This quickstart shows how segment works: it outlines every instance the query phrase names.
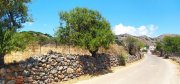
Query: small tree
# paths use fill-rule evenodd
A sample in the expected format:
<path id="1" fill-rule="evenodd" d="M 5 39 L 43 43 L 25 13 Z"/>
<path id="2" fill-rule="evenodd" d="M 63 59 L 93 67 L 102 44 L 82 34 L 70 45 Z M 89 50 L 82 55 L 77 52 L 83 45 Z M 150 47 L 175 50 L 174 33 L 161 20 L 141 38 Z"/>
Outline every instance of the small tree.
<path id="1" fill-rule="evenodd" d="M 162 41 L 156 43 L 156 50 L 160 52 L 160 56 L 163 56 L 165 53 L 167 58 L 170 54 L 176 53 L 179 53 L 180 51 L 180 36 L 170 37 L 172 36 L 167 36 L 165 37 L 164 37 Z"/>
<path id="2" fill-rule="evenodd" d="M 62 24 L 56 33 L 56 35 L 60 40 L 60 42 L 64 43 L 68 43 L 68 44 L 80 46 L 84 48 L 89 50 L 93 57 L 96 57 L 96 53 L 99 49 L 99 47 L 101 47 L 108 48 L 110 43 L 112 43 L 114 40 L 114 36 L 110 28 L 110 25 L 105 18 L 104 19 L 98 11 L 91 10 L 86 8 L 78 8 L 78 7 L 68 12 L 60 12 L 60 17 L 61 21 L 65 24 L 64 25 L 63 27 Z"/>
<path id="3" fill-rule="evenodd" d="M 156 50 L 160 52 L 160 56 L 163 56 L 163 43 L 161 42 L 156 42 Z"/>
<path id="4" fill-rule="evenodd" d="M 37 41 L 40 46 L 40 54 L 41 52 L 41 47 L 47 43 L 48 43 L 48 38 L 43 36 L 38 36 L 36 40 L 37 40 Z"/>
<path id="5" fill-rule="evenodd" d="M 11 39 L 14 37 L 12 35 L 15 33 L 13 32 L 14 30 L 9 29 L 3 30 L 0 24 L 0 65 L 3 64 L 4 64 L 4 57 L 6 53 L 9 53 L 12 49 L 13 51 L 14 45 Z"/>
<path id="6" fill-rule="evenodd" d="M 133 37 L 130 36 L 125 39 L 125 43 L 124 44 L 126 48 L 130 55 L 136 55 L 137 52 L 138 54 L 140 50 L 144 45 L 145 44 L 141 41 Z"/>
<path id="7" fill-rule="evenodd" d="M 171 36 L 167 36 L 163 38 L 163 42 L 164 46 L 163 48 L 167 55 L 168 53 L 168 55 L 176 52 L 179 52 L 180 46 L 180 36 L 170 37 Z"/>

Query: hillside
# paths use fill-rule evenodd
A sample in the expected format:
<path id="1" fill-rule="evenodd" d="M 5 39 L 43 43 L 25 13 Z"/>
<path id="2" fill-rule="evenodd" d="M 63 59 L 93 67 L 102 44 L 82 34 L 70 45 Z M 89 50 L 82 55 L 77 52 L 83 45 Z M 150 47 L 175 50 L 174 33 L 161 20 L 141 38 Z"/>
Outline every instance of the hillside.
<path id="1" fill-rule="evenodd" d="M 135 36 L 128 34 L 120 34 L 122 35 L 117 35 L 116 41 L 117 40 L 121 42 L 125 40 L 126 38 L 130 36 L 131 37 L 137 38 L 138 39 L 145 43 L 147 45 L 154 45 L 155 43 L 155 42 L 154 38 L 153 38 L 146 36 Z"/>
<path id="2" fill-rule="evenodd" d="M 166 36 L 180 36 L 179 34 L 165 34 L 152 38 L 144 35 L 142 36 L 135 36 L 128 34 L 123 34 L 119 35 L 116 35 L 116 39 L 121 42 L 126 38 L 129 36 L 136 38 L 144 42 L 145 44 L 150 45 L 155 45 L 156 42 L 161 40 Z"/>
<path id="3" fill-rule="evenodd" d="M 52 36 L 48 34 L 45 34 L 41 32 L 31 31 L 23 31 L 18 33 L 21 33 L 26 34 L 24 33 L 29 34 L 32 36 L 41 37 L 52 38 Z"/>
<path id="4" fill-rule="evenodd" d="M 180 34 L 164 34 L 162 35 L 161 35 L 157 37 L 154 38 L 155 41 L 159 41 L 163 39 L 165 36 L 169 36 L 173 37 L 176 36 L 180 36 Z"/>

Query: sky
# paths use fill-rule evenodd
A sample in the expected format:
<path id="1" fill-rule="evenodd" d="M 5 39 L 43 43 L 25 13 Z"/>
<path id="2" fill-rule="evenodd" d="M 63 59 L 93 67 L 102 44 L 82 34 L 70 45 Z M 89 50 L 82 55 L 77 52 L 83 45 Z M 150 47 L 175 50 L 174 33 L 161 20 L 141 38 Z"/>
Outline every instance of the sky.
<path id="1" fill-rule="evenodd" d="M 36 31 L 46 33 L 51 35 L 55 35 L 54 34 L 60 24 L 59 12 L 64 11 L 69 11 L 76 7 L 84 7 L 90 9 L 99 11 L 104 18 L 110 23 L 113 33 L 117 35 L 126 33 L 137 36 L 146 35 L 151 37 L 155 37 L 162 34 L 180 34 L 180 0 L 32 0 L 32 1 L 29 5 L 28 3 L 29 10 L 29 14 L 31 14 L 33 19 L 33 22 L 28 22 L 24 24 L 24 29 L 23 27 L 22 31 Z"/>

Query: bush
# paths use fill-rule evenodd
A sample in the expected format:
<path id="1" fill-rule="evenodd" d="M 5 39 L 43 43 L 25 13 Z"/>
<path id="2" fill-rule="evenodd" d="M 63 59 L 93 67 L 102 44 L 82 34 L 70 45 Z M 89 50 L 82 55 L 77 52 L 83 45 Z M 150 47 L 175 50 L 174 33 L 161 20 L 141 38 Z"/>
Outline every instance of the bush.
<path id="1" fill-rule="evenodd" d="M 118 56 L 119 60 L 119 64 L 125 66 L 126 65 L 126 61 L 127 57 L 121 54 Z"/>
<path id="2" fill-rule="evenodd" d="M 143 49 L 142 52 L 147 52 L 147 50 L 145 49 Z"/>

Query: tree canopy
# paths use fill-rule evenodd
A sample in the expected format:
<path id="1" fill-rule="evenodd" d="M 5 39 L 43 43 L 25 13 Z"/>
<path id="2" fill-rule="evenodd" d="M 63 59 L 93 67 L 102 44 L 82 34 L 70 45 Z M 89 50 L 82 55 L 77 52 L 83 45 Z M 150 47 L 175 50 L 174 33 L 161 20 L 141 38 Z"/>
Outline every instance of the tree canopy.
<path id="1" fill-rule="evenodd" d="M 110 28 L 110 25 L 108 21 L 104 18 L 101 15 L 98 11 L 92 10 L 85 8 L 81 8 L 77 7 L 68 12 L 62 11 L 64 12 L 60 12 L 59 17 L 60 15 L 60 21 L 61 19 L 62 23 L 58 30 L 57 29 L 56 35 L 61 43 L 69 44 L 73 45 L 80 46 L 89 50 L 92 55 L 92 56 L 96 56 L 96 52 L 98 51 L 99 47 L 101 47 L 108 48 L 110 43 L 112 43 L 114 40 L 114 36 Z"/>
<path id="2" fill-rule="evenodd" d="M 156 43 L 156 50 L 160 52 L 161 54 L 160 53 L 161 57 L 163 54 L 168 54 L 166 55 L 174 53 L 180 53 L 180 36 L 176 36 L 172 37 L 171 36 L 167 36 L 165 37 L 164 37 L 162 41 Z"/>

